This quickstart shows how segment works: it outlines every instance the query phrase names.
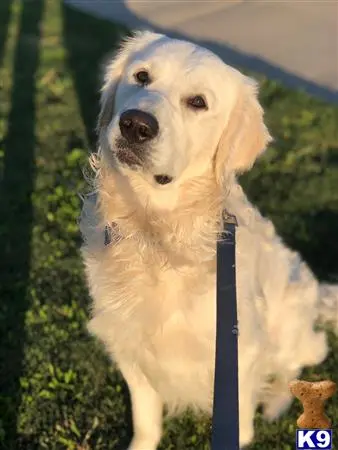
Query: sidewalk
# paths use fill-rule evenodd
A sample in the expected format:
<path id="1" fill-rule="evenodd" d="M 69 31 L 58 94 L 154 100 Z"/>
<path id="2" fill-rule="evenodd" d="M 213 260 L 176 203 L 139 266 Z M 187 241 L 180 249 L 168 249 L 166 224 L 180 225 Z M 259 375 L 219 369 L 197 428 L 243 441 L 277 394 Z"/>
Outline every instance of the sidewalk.
<path id="1" fill-rule="evenodd" d="M 190 39 L 213 50 L 230 64 L 264 73 L 270 78 L 279 80 L 292 87 L 301 88 L 326 100 L 338 102 L 338 0 L 288 0 L 257 0 L 185 1 L 151 0 L 147 1 L 131 0 L 65 0 L 68 4 L 102 18 L 123 23 L 133 28 L 148 28 L 177 37 Z"/>

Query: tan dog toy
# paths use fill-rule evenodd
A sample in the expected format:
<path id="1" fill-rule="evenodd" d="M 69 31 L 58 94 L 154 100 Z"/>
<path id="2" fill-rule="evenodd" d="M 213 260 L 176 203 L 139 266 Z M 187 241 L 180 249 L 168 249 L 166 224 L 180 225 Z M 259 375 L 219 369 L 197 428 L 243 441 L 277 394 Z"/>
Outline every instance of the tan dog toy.
<path id="1" fill-rule="evenodd" d="M 325 415 L 324 408 L 324 404 L 327 399 L 333 396 L 336 391 L 336 383 L 330 380 L 326 380 L 318 382 L 309 382 L 301 380 L 294 380 L 289 383 L 289 387 L 292 394 L 301 401 L 304 411 L 297 421 L 297 425 L 299 428 L 310 429 L 327 429 L 331 428 L 331 420 Z"/>

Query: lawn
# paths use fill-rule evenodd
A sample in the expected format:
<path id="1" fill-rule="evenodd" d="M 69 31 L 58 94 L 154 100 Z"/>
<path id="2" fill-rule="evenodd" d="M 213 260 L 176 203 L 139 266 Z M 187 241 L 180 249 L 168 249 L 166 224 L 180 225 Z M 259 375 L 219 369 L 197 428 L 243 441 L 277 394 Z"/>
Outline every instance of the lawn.
<path id="1" fill-rule="evenodd" d="M 132 433 L 128 392 L 120 376 L 109 362 L 100 344 L 86 334 L 86 326 L 90 305 L 79 255 L 80 238 L 77 223 L 81 204 L 77 193 L 85 189 L 82 173 L 89 150 L 95 146 L 95 120 L 97 113 L 100 63 L 127 30 L 90 17 L 63 6 L 56 0 L 13 1 L 0 0 L 0 247 L 2 254 L 0 265 L 0 449 L 10 450 L 57 449 L 82 450 L 125 449 Z M 304 94 L 291 91 L 259 76 L 262 86 L 261 99 L 267 113 L 267 122 L 276 140 L 269 151 L 251 173 L 242 179 L 249 196 L 274 223 L 288 244 L 300 251 L 318 276 L 324 279 L 337 280 L 338 274 L 338 166 L 338 108 L 320 102 Z M 196 419 L 188 414 L 166 423 L 166 432 L 161 449 L 209 449 L 210 423 L 207 419 Z M 302 408 L 295 401 L 291 410 L 279 421 L 268 426 L 257 413 L 255 443 L 249 450 L 290 450 L 294 448 L 295 422 Z M 338 340 L 330 334 L 331 355 L 324 364 L 303 374 L 305 379 L 332 379 L 338 382 Z M 337 397 L 327 407 L 328 415 L 338 423 Z"/>

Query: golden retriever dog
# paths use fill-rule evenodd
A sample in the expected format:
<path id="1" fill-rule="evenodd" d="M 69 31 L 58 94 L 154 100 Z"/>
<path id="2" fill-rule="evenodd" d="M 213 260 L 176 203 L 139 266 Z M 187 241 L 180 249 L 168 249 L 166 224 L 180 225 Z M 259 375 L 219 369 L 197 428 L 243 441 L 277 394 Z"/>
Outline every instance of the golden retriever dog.
<path id="1" fill-rule="evenodd" d="M 216 299 L 216 240 L 222 228 L 222 212 L 226 210 L 237 217 L 238 225 L 236 254 L 239 327 L 239 376 L 240 446 L 245 446 L 254 439 L 253 419 L 257 405 L 263 404 L 266 417 L 273 420 L 292 402 L 287 383 L 298 376 L 304 366 L 317 364 L 325 360 L 328 350 L 325 332 L 313 329 L 317 322 L 331 322 L 338 330 L 338 288 L 320 284 L 297 253 L 287 248 L 276 234 L 272 223 L 266 219 L 250 204 L 236 179 L 236 174 L 248 170 L 265 149 L 271 138 L 263 120 L 263 111 L 257 99 L 257 83 L 223 62 L 211 52 L 194 44 L 150 32 L 139 32 L 124 42 L 119 51 L 106 67 L 98 126 L 99 142 L 97 152 L 90 158 L 94 169 L 93 194 L 85 197 L 80 225 L 84 240 L 82 251 L 93 307 L 89 330 L 101 340 L 123 374 L 131 394 L 134 435 L 129 450 L 156 450 L 161 438 L 163 409 L 173 414 L 187 407 L 212 413 L 215 349 Z"/>

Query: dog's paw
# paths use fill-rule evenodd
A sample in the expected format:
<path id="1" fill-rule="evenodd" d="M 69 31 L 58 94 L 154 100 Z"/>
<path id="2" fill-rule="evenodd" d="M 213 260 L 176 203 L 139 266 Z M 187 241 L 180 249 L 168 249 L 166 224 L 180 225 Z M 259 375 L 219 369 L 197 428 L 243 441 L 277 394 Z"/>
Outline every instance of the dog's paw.
<path id="1" fill-rule="evenodd" d="M 157 443 L 154 442 L 154 440 L 149 439 L 141 437 L 134 437 L 131 442 L 127 450 L 157 450 Z"/>
<path id="2" fill-rule="evenodd" d="M 241 450 L 245 448 L 252 443 L 252 442 L 254 438 L 254 430 L 253 426 L 247 426 L 249 427 L 245 427 L 240 430 L 240 448 Z"/>

